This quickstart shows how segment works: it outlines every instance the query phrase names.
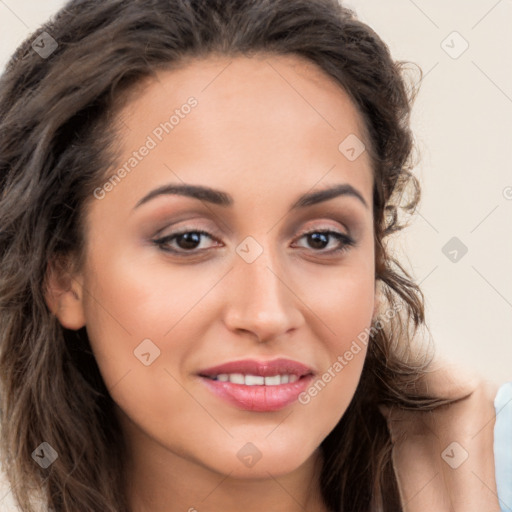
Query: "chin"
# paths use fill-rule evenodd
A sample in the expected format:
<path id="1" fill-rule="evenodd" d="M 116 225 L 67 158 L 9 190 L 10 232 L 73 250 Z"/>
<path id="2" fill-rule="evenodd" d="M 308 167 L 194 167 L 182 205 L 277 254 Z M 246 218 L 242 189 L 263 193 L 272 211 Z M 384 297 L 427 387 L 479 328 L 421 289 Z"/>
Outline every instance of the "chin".
<path id="1" fill-rule="evenodd" d="M 211 461 L 210 467 L 217 472 L 230 475 L 230 477 L 244 479 L 268 479 L 270 475 L 277 477 L 291 473 L 299 468 L 315 454 L 315 450 L 309 452 L 297 450 L 297 444 L 291 442 L 289 446 L 277 445 L 272 445 L 271 440 L 265 442 L 243 443 L 241 447 L 231 448 L 222 451 L 218 458 Z"/>

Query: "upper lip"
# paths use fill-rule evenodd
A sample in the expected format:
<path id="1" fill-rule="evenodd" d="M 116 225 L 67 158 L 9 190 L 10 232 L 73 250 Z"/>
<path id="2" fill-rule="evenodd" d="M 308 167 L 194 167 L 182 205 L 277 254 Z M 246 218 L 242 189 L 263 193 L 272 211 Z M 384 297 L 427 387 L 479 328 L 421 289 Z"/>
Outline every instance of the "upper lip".
<path id="1" fill-rule="evenodd" d="M 236 373 L 260 376 L 268 376 L 292 374 L 300 377 L 306 375 L 313 373 L 312 369 L 301 363 L 285 358 L 279 358 L 272 360 L 265 361 L 251 360 L 249 359 L 229 362 L 202 370 L 198 374 L 202 376 L 212 377 L 221 374 L 231 374 Z"/>

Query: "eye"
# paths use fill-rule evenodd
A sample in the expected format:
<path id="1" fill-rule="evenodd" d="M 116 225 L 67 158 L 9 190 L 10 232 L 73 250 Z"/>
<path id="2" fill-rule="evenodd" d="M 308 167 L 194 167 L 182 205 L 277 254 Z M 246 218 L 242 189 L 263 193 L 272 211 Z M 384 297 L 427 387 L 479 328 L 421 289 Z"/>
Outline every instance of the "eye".
<path id="1" fill-rule="evenodd" d="M 316 229 L 305 233 L 302 233 L 299 239 L 305 238 L 312 247 L 318 249 L 313 252 L 320 252 L 329 254 L 334 253 L 338 253 L 344 251 L 348 251 L 351 247 L 355 245 L 355 241 L 350 236 L 340 232 L 328 229 L 326 230 L 320 230 Z M 323 249 L 330 244 L 328 243 L 334 239 L 336 241 L 335 248 L 327 251 L 323 251 Z"/>
<path id="2" fill-rule="evenodd" d="M 153 240 L 153 243 L 158 246 L 161 250 L 182 256 L 193 256 L 200 252 L 206 251 L 209 247 L 202 247 L 201 245 L 205 238 L 218 242 L 217 238 L 212 235 L 209 232 L 199 229 L 194 230 L 190 229 L 175 233 Z M 343 251 L 348 251 L 351 247 L 355 245 L 355 241 L 348 235 L 330 229 L 322 230 L 317 229 L 303 233 L 299 236 L 299 240 L 306 239 L 309 245 L 318 253 L 325 254 L 339 253 Z M 325 249 L 333 240 L 335 243 L 334 248 L 326 251 Z"/>
<path id="3" fill-rule="evenodd" d="M 217 240 L 211 234 L 203 230 L 184 230 L 180 232 L 174 233 L 152 241 L 161 249 L 168 252 L 182 254 L 186 256 L 186 253 L 195 254 L 205 249 L 196 250 L 201 244 L 202 238 L 206 237 L 212 240 Z M 171 245 L 174 241 L 176 244 L 174 248 Z M 177 244 L 178 248 L 176 249 Z"/>

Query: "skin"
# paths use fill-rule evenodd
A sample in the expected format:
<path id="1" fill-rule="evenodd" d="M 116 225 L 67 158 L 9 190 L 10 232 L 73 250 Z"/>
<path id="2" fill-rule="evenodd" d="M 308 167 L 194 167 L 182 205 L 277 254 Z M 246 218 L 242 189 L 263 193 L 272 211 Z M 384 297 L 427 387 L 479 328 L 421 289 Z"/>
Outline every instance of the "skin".
<path id="1" fill-rule="evenodd" d="M 196 374 L 199 370 L 233 360 L 289 358 L 310 366 L 319 378 L 370 324 L 377 307 L 375 284 L 372 199 L 373 175 L 367 151 L 351 162 L 337 147 L 351 133 L 366 142 L 362 119 L 346 93 L 326 74 L 300 57 L 260 55 L 252 58 L 213 57 L 192 61 L 180 69 L 158 72 L 158 80 L 148 80 L 119 114 L 121 154 L 117 165 L 125 163 L 154 130 L 193 95 L 199 103 L 113 190 L 87 204 L 85 266 L 74 273 L 51 277 L 47 301 L 63 326 L 74 330 L 85 326 L 102 375 L 115 402 L 130 454 L 128 493 L 135 512 L 270 510 L 277 512 L 327 511 L 319 495 L 320 444 L 342 417 L 357 387 L 366 353 L 365 345 L 309 404 L 294 403 L 276 412 L 249 412 L 237 408 L 211 393 Z M 235 202 L 228 208 L 183 196 L 161 195 L 134 209 L 138 201 L 155 188 L 171 183 L 204 185 L 229 193 Z M 303 194 L 346 182 L 358 190 L 368 206 L 346 194 L 298 211 L 288 211 L 293 202 Z M 207 230 L 214 238 L 203 236 L 192 250 L 178 240 L 168 242 L 174 249 L 202 254 L 186 258 L 166 252 L 151 240 L 185 230 Z M 351 236 L 356 244 L 330 256 L 340 243 L 331 235 L 322 246 L 301 233 L 329 229 Z M 134 350 L 148 337 L 160 349 L 160 356 L 147 367 L 134 356 Z M 254 238 L 264 251 L 250 264 L 235 251 L 248 235 Z M 236 455 L 249 441 L 261 452 L 261 459 L 249 468 Z"/>
<path id="2" fill-rule="evenodd" d="M 422 512 L 426 510 L 434 510 L 442 512 L 479 512 L 483 510 L 500 512 L 500 505 L 497 494 L 494 453 L 494 429 L 496 417 L 494 402 L 498 387 L 495 383 L 485 380 L 475 371 L 438 356 L 427 374 L 418 381 L 418 391 L 444 397 L 456 401 L 449 406 L 440 407 L 429 413 L 420 413 L 397 408 L 381 407 L 381 411 L 385 415 L 393 442 L 393 462 L 405 512 Z"/>

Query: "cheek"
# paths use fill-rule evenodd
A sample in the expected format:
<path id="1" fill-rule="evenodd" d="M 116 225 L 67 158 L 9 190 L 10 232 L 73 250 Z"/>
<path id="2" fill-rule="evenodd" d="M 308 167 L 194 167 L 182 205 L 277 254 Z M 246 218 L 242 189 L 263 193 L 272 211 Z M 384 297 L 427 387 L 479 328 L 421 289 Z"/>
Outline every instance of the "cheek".
<path id="1" fill-rule="evenodd" d="M 371 323 L 375 302 L 375 281 L 373 268 L 360 262 L 355 265 L 348 265 L 329 272 L 324 269 L 303 279 L 301 286 L 303 298 L 312 308 L 309 324 L 324 329 L 317 333 L 319 339 L 323 339 L 331 351 L 342 351 L 349 340 L 355 337 Z"/>
<path id="2" fill-rule="evenodd" d="M 106 254 L 105 246 L 100 254 L 99 250 L 90 260 L 85 285 L 89 293 L 85 294 L 85 306 L 86 327 L 91 346 L 105 384 L 115 402 L 132 417 L 139 418 L 144 417 L 154 423 L 165 421 L 166 409 L 161 406 L 165 403 L 173 403 L 177 409 L 184 408 L 191 400 L 180 384 L 184 379 L 187 368 L 181 365 L 198 346 L 190 340 L 198 339 L 204 330 L 197 317 L 203 314 L 201 298 L 212 288 L 219 279 L 216 275 L 203 273 L 200 278 L 190 270 L 177 268 L 170 271 L 168 265 L 157 265 L 153 262 L 145 261 L 144 256 L 133 257 L 123 252 Z"/>
<path id="3" fill-rule="evenodd" d="M 171 328 L 173 321 L 172 314 L 162 315 L 162 306 L 163 298 L 159 296 L 159 290 L 144 272 L 144 265 L 112 253 L 108 255 L 103 251 L 90 260 L 85 287 L 89 291 L 85 294 L 84 308 L 87 331 L 91 346 L 105 382 L 109 390 L 115 386 L 121 377 L 128 372 L 132 372 L 140 366 L 144 366 L 143 361 L 148 357 L 141 355 L 150 352 L 150 360 L 154 360 L 159 350 L 158 344 L 153 345 L 144 340 L 159 340 L 164 332 Z M 169 312 L 174 311 L 177 305 L 169 301 L 173 294 L 169 294 L 165 303 Z M 139 351 L 139 346 L 148 350 Z M 155 307 L 159 302 L 159 309 Z"/>
<path id="4" fill-rule="evenodd" d="M 323 365 L 312 384 L 299 398 L 299 403 L 310 410 L 316 428 L 326 436 L 341 418 L 352 399 L 359 381 L 366 356 L 374 308 L 375 286 L 373 271 L 362 265 L 339 272 L 338 278 L 323 283 L 323 287 L 310 288 L 308 300 L 315 300 L 315 306 L 310 321 L 310 326 L 318 326 L 314 337 L 322 342 L 320 349 L 326 350 L 327 357 L 323 361 Z"/>
<path id="5" fill-rule="evenodd" d="M 172 329 L 177 320 L 192 308 L 204 286 L 193 280 L 189 274 L 180 270 L 173 270 L 146 260 L 143 254 L 134 252 L 132 256 L 126 251 L 113 251 L 108 255 L 103 247 L 103 252 L 91 260 L 87 274 L 88 278 L 84 286 L 91 291 L 86 296 L 85 312 L 88 325 L 94 332 L 96 339 L 107 338 L 107 334 L 119 333 L 114 338 L 109 340 L 108 344 L 110 348 L 115 343 L 127 343 L 134 349 L 139 338 L 161 338 Z"/>
<path id="6" fill-rule="evenodd" d="M 110 395 L 121 411 L 138 424 L 146 425 L 150 430 L 166 429 L 173 421 L 172 415 L 174 410 L 189 410 L 195 405 L 181 385 L 182 377 L 177 372 L 170 359 L 180 360 L 185 356 L 179 351 L 189 349 L 179 344 L 173 344 L 172 350 L 167 350 L 165 344 L 169 345 L 169 341 L 180 335 L 181 324 L 172 329 L 185 313 L 185 299 L 178 297 L 172 300 L 176 293 L 162 294 L 167 284 L 161 280 L 157 282 L 149 279 L 142 266 L 128 265 L 120 258 L 115 266 L 105 266 L 90 274 L 96 276 L 88 282 L 93 292 L 86 304 L 86 327 L 91 346 L 101 374 Z"/>

